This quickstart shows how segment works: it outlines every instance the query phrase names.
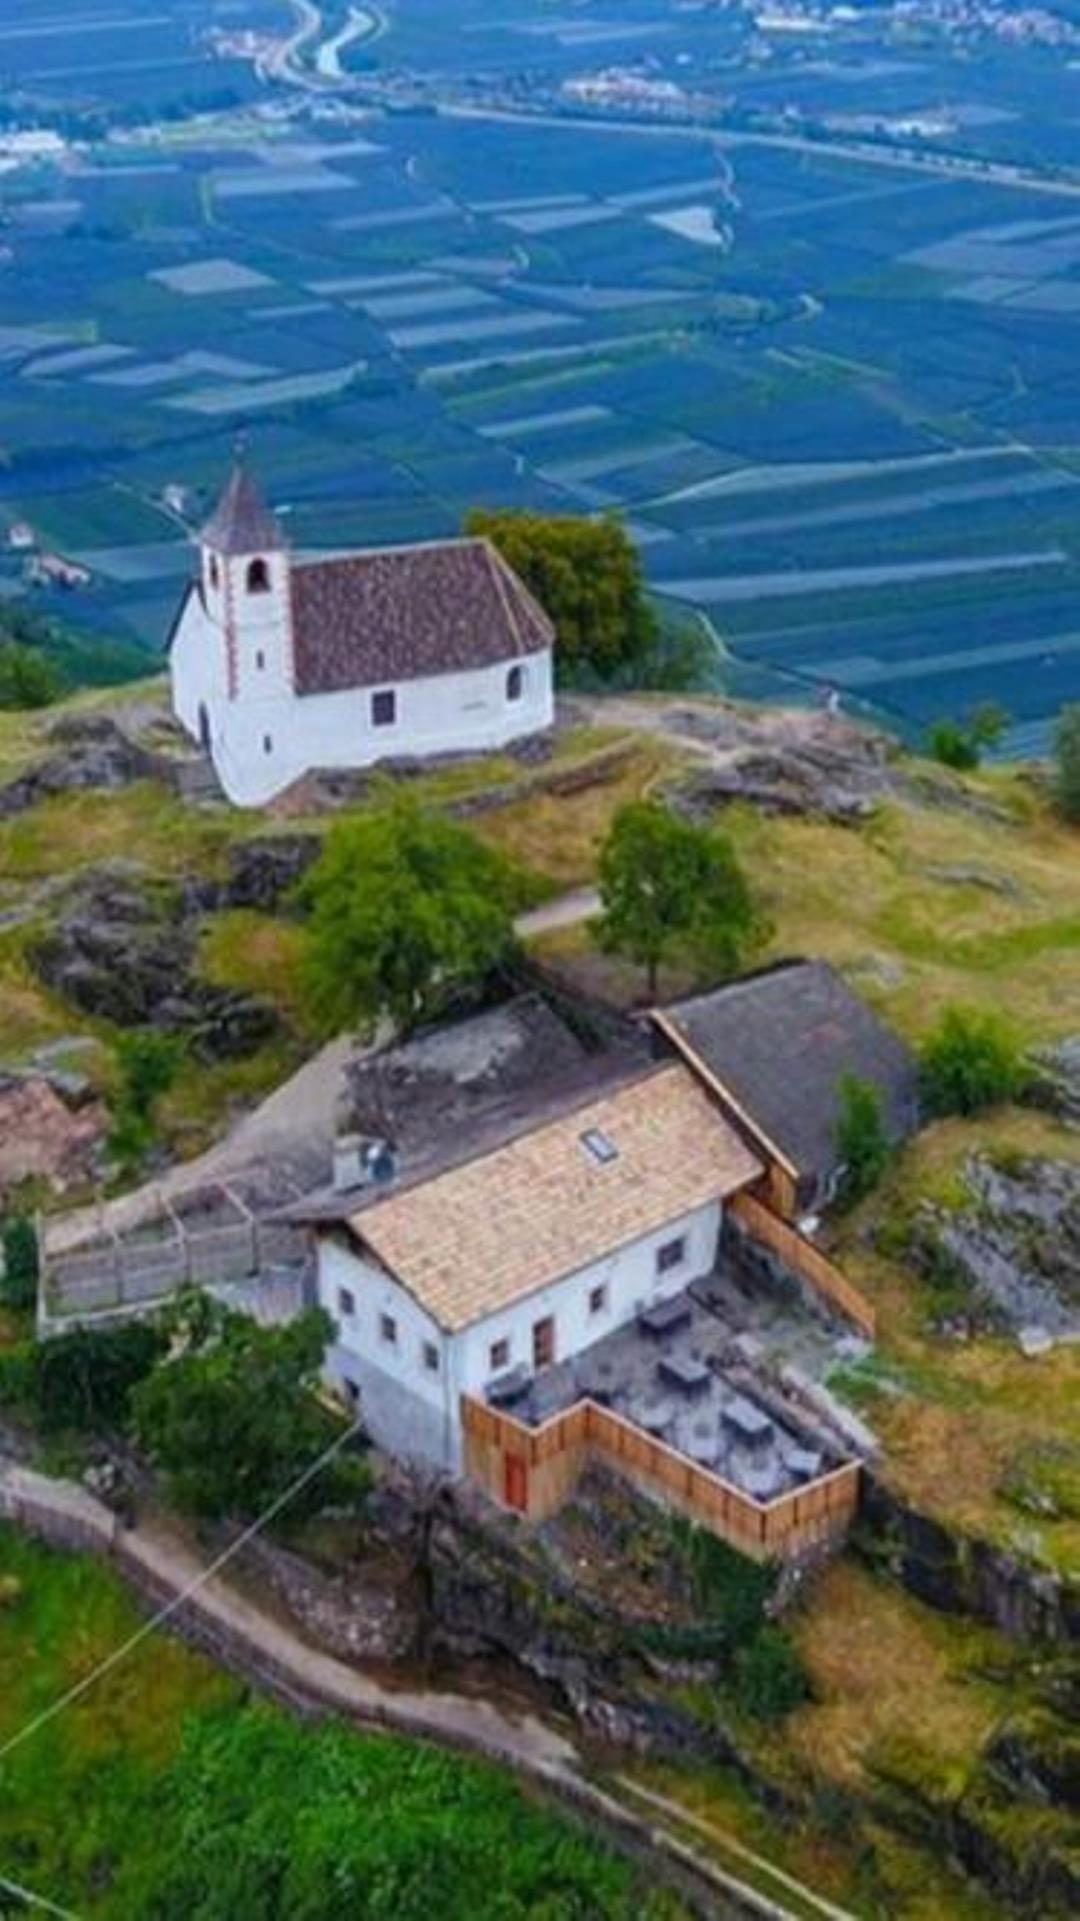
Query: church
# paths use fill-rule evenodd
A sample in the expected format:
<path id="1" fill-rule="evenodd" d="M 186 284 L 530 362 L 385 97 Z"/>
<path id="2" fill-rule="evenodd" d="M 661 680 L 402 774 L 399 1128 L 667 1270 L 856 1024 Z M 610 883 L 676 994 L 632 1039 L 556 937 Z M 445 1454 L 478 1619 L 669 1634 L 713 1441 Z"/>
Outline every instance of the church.
<path id="1" fill-rule="evenodd" d="M 384 760 L 496 750 L 552 724 L 554 630 L 546 614 L 488 540 L 465 538 L 323 556 L 295 556 L 244 463 L 237 461 L 218 506 L 197 537 L 199 565 L 176 614 L 169 643 L 172 702 L 177 719 L 209 755 L 226 796 L 240 806 L 264 805 L 309 771 L 358 769 Z"/>

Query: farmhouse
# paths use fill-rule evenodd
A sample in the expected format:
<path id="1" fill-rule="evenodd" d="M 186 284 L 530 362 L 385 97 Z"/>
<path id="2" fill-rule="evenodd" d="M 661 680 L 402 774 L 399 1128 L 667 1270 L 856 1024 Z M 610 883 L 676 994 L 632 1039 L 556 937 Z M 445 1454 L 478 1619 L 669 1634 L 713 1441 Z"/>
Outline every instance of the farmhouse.
<path id="1" fill-rule="evenodd" d="M 758 1148 L 743 1120 L 730 1118 L 709 1080 L 675 1052 L 657 1060 L 644 1026 L 584 1038 L 536 995 L 418 1036 L 353 1068 L 349 1133 L 339 1138 L 333 1182 L 287 1212 L 316 1231 L 319 1298 L 339 1330 L 327 1358 L 327 1377 L 388 1450 L 478 1482 L 500 1502 L 539 1519 L 561 1504 L 588 1460 L 601 1458 L 752 1553 L 791 1553 L 844 1530 L 857 1497 L 858 1465 L 835 1437 L 824 1438 L 754 1376 L 736 1267 L 748 1238 L 758 1250 L 751 1286 L 769 1291 L 769 1265 L 778 1263 L 821 1319 L 872 1332 L 871 1307 L 769 1202 L 771 1148 Z"/>
<path id="2" fill-rule="evenodd" d="M 238 462 L 214 513 L 198 536 L 199 568 L 179 607 L 169 642 L 173 708 L 184 728 L 208 751 L 227 796 L 240 805 L 263 805 L 308 771 L 361 768 L 384 759 L 494 749 L 551 725 L 553 628 L 543 611 L 488 541 L 465 539 L 308 558 L 292 555 L 278 519 L 266 508 L 250 475 Z"/>

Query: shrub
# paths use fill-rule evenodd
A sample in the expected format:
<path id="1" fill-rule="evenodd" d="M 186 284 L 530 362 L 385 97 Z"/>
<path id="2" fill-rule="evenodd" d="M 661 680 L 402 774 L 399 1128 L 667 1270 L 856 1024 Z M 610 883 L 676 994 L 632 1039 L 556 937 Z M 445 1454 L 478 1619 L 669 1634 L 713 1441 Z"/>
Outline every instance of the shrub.
<path id="1" fill-rule="evenodd" d="M 1057 806 L 1064 818 L 1071 823 L 1080 823 L 1080 702 L 1063 707 L 1057 723 L 1054 740 L 1054 758 L 1055 764 L 1054 787 Z"/>
<path id="2" fill-rule="evenodd" d="M 59 698 L 61 687 L 59 677 L 51 663 L 36 647 L 0 638 L 0 710 L 33 710 L 47 707 Z"/>
<path id="3" fill-rule="evenodd" d="M 844 1074 L 838 1085 L 839 1111 L 836 1129 L 836 1147 L 842 1163 L 840 1200 L 843 1205 L 854 1206 L 877 1187 L 888 1164 L 892 1150 L 885 1125 L 879 1091 L 873 1083 L 852 1074 Z"/>
<path id="4" fill-rule="evenodd" d="M 16 1312 L 27 1312 L 35 1306 L 39 1268 L 37 1237 L 33 1222 L 24 1215 L 15 1215 L 5 1222 L 0 1234 L 3 1261 L 0 1276 L 0 1302 Z"/>
<path id="5" fill-rule="evenodd" d="M 971 771 L 978 768 L 986 750 L 998 742 L 1009 726 L 1009 715 L 994 703 L 984 703 L 975 709 L 966 721 L 940 720 L 932 725 L 928 732 L 927 743 L 930 754 L 941 763 L 958 771 Z"/>
<path id="6" fill-rule="evenodd" d="M 146 1027 L 121 1036 L 116 1045 L 120 1074 L 120 1087 L 114 1099 L 108 1146 L 110 1157 L 123 1169 L 136 1169 L 153 1143 L 155 1116 L 159 1101 L 172 1085 L 179 1070 L 180 1046 L 177 1038 Z"/>
<path id="7" fill-rule="evenodd" d="M 953 1006 L 946 1008 L 936 1028 L 923 1047 L 920 1060 L 920 1081 L 924 1107 L 931 1116 L 959 1115 L 970 1116 L 996 1104 L 1015 1099 L 1025 1088 L 1027 1077 L 1019 1047 L 1008 1026 L 993 1013 Z"/>
<path id="8" fill-rule="evenodd" d="M 808 1678 L 797 1650 L 784 1630 L 772 1623 L 766 1623 L 750 1643 L 739 1650 L 735 1660 L 732 1697 L 741 1711 L 756 1719 L 770 1721 L 782 1720 L 809 1696 Z"/>

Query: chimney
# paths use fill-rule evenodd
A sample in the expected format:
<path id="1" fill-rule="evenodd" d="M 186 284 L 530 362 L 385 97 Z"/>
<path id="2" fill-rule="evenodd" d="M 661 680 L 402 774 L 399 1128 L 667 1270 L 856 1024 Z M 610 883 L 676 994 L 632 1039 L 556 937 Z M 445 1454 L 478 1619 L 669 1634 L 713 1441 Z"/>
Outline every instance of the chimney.
<path id="1" fill-rule="evenodd" d="M 396 1175 L 396 1166 L 393 1148 L 387 1140 L 354 1133 L 337 1135 L 333 1150 L 333 1186 L 335 1191 L 344 1192 L 373 1185 L 388 1186 Z"/>

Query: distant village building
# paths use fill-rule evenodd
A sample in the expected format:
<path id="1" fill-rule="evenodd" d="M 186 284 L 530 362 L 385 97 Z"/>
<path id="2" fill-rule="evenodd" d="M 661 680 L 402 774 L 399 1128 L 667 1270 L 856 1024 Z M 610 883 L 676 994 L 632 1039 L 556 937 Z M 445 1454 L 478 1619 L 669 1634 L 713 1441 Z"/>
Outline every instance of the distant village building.
<path id="1" fill-rule="evenodd" d="M 89 586 L 93 578 L 91 570 L 80 563 L 72 561 L 54 552 L 42 552 L 35 555 L 29 562 L 26 569 L 26 577 L 31 584 L 49 587 L 59 587 L 67 591 L 73 591 Z"/>
<path id="2" fill-rule="evenodd" d="M 189 493 L 188 487 L 176 482 L 170 482 L 164 488 L 162 494 L 162 503 L 168 511 L 183 518 L 187 510 Z"/>
<path id="3" fill-rule="evenodd" d="M 7 534 L 7 544 L 10 549 L 23 552 L 32 550 L 36 544 L 36 538 L 32 526 L 24 520 L 18 520 L 9 526 Z"/>
<path id="4" fill-rule="evenodd" d="M 207 749 L 228 798 L 241 805 L 262 805 L 309 771 L 361 768 L 385 759 L 496 749 L 549 726 L 553 719 L 553 625 L 489 541 L 461 539 L 311 558 L 295 556 L 244 466 L 236 465 L 218 507 L 199 535 L 199 573 L 185 593 L 169 640 L 173 709 L 186 730 Z"/>

